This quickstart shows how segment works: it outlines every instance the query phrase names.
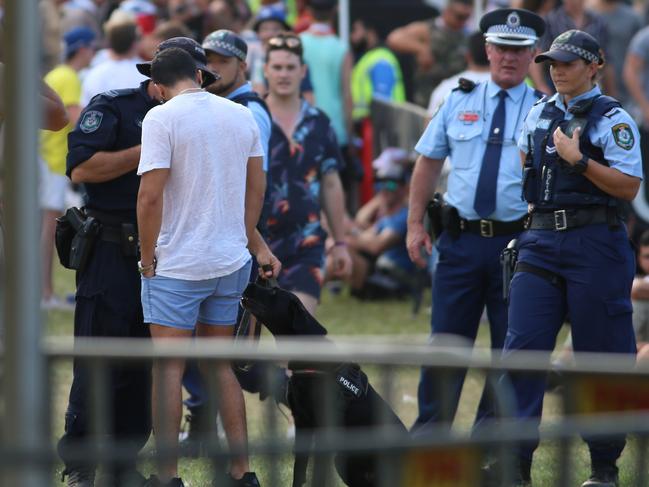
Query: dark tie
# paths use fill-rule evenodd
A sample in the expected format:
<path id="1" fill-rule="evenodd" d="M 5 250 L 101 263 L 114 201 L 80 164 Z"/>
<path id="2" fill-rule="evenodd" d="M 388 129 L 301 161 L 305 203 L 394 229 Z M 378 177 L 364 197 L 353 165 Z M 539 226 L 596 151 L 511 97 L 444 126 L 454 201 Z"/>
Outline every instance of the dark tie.
<path id="1" fill-rule="evenodd" d="M 499 102 L 493 116 L 486 147 L 479 176 L 474 203 L 474 209 L 481 218 L 486 219 L 495 211 L 496 207 L 497 182 L 506 120 L 506 115 L 505 102 L 507 95 L 506 90 L 500 90 L 498 94 Z"/>

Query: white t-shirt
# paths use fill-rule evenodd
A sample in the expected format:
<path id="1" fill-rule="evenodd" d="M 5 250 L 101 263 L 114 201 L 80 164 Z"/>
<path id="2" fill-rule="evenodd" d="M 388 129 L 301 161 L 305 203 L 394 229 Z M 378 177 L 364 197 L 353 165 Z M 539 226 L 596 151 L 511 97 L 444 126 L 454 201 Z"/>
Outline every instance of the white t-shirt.
<path id="1" fill-rule="evenodd" d="M 225 276 L 241 268 L 250 258 L 244 221 L 247 163 L 249 158 L 264 156 L 258 129 L 252 114 L 246 107 L 206 92 L 180 94 L 163 105 L 152 108 L 143 119 L 141 156 L 138 169 L 139 175 L 155 169 L 170 168 L 170 173 L 164 189 L 162 223 L 156 250 L 157 265 L 156 273 L 161 276 L 186 280 L 205 280 Z"/>
<path id="2" fill-rule="evenodd" d="M 111 90 L 130 88 L 137 88 L 141 82 L 148 79 L 137 71 L 136 64 L 144 61 L 136 57 L 131 59 L 119 60 L 107 59 L 94 67 L 89 69 L 82 81 L 81 107 L 85 107 L 95 95 Z"/>

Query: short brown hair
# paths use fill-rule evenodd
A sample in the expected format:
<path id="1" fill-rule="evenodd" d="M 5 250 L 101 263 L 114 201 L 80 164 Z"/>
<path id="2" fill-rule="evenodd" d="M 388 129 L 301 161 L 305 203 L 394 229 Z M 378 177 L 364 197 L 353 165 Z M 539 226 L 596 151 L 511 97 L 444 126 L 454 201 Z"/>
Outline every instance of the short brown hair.
<path id="1" fill-rule="evenodd" d="M 163 41 L 173 38 L 178 37 L 187 37 L 191 38 L 192 34 L 190 30 L 182 23 L 178 21 L 171 20 L 162 23 L 158 25 L 155 29 L 153 33 L 154 37 Z"/>
<path id="2" fill-rule="evenodd" d="M 106 33 L 109 47 L 116 53 L 120 55 L 126 54 L 134 45 L 138 37 L 138 31 L 136 23 L 124 23 L 114 25 L 109 28 Z"/>

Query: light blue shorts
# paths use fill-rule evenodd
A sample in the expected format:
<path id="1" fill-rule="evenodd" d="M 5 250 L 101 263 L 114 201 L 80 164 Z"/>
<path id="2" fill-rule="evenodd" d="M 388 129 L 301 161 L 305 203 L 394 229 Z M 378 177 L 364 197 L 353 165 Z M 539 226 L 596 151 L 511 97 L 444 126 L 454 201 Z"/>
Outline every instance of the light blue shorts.
<path id="1" fill-rule="evenodd" d="M 197 281 L 184 280 L 159 276 L 155 276 L 151 278 L 142 278 L 141 298 L 145 323 L 162 325 L 180 329 L 193 330 L 198 322 L 209 325 L 232 325 L 236 323 L 239 304 L 242 293 L 249 281 L 251 269 L 251 259 L 242 268 L 226 276 L 207 280 Z"/>

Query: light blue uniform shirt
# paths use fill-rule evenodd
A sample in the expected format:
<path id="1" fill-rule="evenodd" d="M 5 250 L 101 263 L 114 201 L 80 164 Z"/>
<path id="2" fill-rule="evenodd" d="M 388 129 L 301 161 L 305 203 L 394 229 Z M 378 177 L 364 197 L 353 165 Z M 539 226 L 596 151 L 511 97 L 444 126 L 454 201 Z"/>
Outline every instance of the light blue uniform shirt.
<path id="1" fill-rule="evenodd" d="M 264 151 L 263 160 L 263 168 L 267 173 L 268 167 L 268 156 L 269 144 L 271 133 L 271 121 L 267 113 L 259 103 L 254 102 L 250 102 L 247 107 L 251 111 L 259 129 L 260 135 L 260 141 Z M 241 94 L 254 91 L 250 83 L 246 83 L 235 90 L 226 97 L 231 100 Z"/>
<path id="2" fill-rule="evenodd" d="M 636 177 L 642 178 L 642 162 L 640 148 L 640 137 L 637 126 L 628 113 L 621 108 L 615 108 L 600 119 L 589 131 L 589 139 L 593 145 L 602 149 L 605 157 L 611 167 L 616 169 L 625 174 Z M 523 130 L 518 141 L 518 146 L 522 152 L 527 152 L 528 148 L 527 135 L 534 133 L 539 122 L 540 115 L 547 102 L 554 101 L 556 107 L 565 113 L 565 120 L 570 120 L 575 117 L 567 110 L 562 97 L 558 93 L 532 108 L 525 121 Z M 596 86 L 590 90 L 568 101 L 568 108 L 572 107 L 576 102 L 601 94 L 600 87 Z"/>
<path id="3" fill-rule="evenodd" d="M 474 209 L 475 194 L 493 115 L 499 100 L 497 95 L 501 88 L 490 80 L 479 84 L 469 93 L 458 90 L 452 92 L 429 124 L 415 148 L 418 153 L 429 158 L 443 160 L 448 156 L 452 164 L 445 201 L 457 209 L 461 217 L 471 220 L 481 219 Z M 489 219 L 500 221 L 512 221 L 522 218 L 527 212 L 527 204 L 521 200 L 522 171 L 519 150 L 516 143 L 521 133 L 525 116 L 538 98 L 534 90 L 522 83 L 507 90 L 508 96 L 505 101 L 506 117 L 503 138 L 503 144 L 497 184 L 496 209 Z"/>

